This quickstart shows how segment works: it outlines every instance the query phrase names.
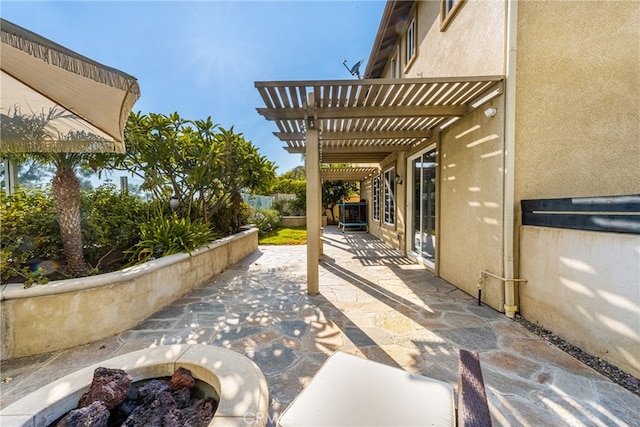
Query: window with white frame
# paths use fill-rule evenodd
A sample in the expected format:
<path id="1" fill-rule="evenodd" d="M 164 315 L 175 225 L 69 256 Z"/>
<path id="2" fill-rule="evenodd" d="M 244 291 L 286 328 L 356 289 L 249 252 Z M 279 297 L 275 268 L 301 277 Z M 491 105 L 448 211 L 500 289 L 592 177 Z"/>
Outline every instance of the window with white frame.
<path id="1" fill-rule="evenodd" d="M 372 216 L 374 221 L 380 221 L 380 177 L 378 176 L 373 178 L 373 196 L 372 209 L 373 211 Z"/>
<path id="2" fill-rule="evenodd" d="M 440 9 L 440 16 L 441 26 L 440 30 L 444 31 L 460 8 L 465 0 L 440 0 L 441 4 Z"/>
<path id="3" fill-rule="evenodd" d="M 415 19 L 412 19 L 407 28 L 406 33 L 405 41 L 406 49 L 406 64 L 408 64 L 415 55 L 415 51 L 416 43 L 415 44 L 416 30 Z"/>
<path id="4" fill-rule="evenodd" d="M 388 225 L 393 225 L 395 222 L 395 168 L 392 168 L 384 172 L 384 223 Z"/>

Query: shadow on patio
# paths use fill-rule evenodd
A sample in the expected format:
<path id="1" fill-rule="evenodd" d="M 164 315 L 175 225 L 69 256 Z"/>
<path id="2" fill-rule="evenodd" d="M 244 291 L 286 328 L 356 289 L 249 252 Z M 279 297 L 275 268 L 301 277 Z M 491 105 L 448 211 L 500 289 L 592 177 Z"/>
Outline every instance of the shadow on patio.
<path id="1" fill-rule="evenodd" d="M 324 255 L 320 264 L 320 296 L 306 295 L 306 246 L 264 246 L 229 269 L 132 329 L 114 337 L 70 350 L 3 362 L 1 407 L 5 406 L 40 386 L 80 368 L 117 355 L 148 347 L 178 343 L 210 344 L 235 350 L 254 360 L 266 376 L 271 400 L 269 422 L 274 425 L 279 415 L 303 388 L 332 353 L 339 350 L 457 385 L 458 349 L 479 351 L 494 425 L 633 425 L 640 417 L 640 402 L 637 396 L 610 381 L 494 310 L 477 304 L 475 298 L 448 284 L 367 233 L 344 233 L 331 226 L 324 230 Z"/>

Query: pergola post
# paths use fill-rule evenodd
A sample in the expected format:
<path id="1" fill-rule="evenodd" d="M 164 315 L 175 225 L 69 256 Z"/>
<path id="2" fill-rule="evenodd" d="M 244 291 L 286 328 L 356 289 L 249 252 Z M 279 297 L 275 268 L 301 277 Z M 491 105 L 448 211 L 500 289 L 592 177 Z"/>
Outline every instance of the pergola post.
<path id="1" fill-rule="evenodd" d="M 4 160 L 5 180 L 5 192 L 7 196 L 15 192 L 15 188 L 18 183 L 18 168 L 15 162 L 8 160 Z"/>
<path id="2" fill-rule="evenodd" d="M 320 185 L 319 138 L 316 120 L 313 114 L 315 106 L 314 94 L 312 92 L 308 94 L 308 105 L 310 113 L 306 120 L 306 196 L 307 240 L 307 293 L 311 295 L 319 294 L 319 270 L 320 246 L 321 212 L 321 197 L 318 196 L 321 190 Z"/>

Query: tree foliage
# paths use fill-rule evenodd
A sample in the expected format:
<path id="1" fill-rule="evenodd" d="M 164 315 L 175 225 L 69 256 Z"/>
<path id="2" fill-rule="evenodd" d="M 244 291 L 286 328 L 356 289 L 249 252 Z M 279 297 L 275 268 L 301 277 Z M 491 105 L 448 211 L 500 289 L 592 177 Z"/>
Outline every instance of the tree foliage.
<path id="1" fill-rule="evenodd" d="M 275 176 L 275 164 L 259 154 L 255 146 L 240 134 L 213 124 L 210 117 L 205 120 L 186 120 L 176 113 L 169 115 L 131 113 L 125 129 L 127 152 L 123 154 L 50 152 L 0 153 L 4 157 L 19 163 L 29 162 L 50 168 L 54 173 L 51 188 L 51 202 L 56 212 L 58 233 L 33 230 L 46 236 L 59 234 L 66 260 L 64 273 L 75 278 L 89 274 L 91 266 L 85 261 L 88 252 L 90 262 L 99 264 L 108 253 L 125 245 L 132 245 L 138 249 L 137 258 L 162 256 L 176 250 L 191 250 L 217 235 L 224 235 L 236 231 L 250 214 L 239 192 L 267 192 Z M 151 192 L 156 198 L 151 203 L 154 209 L 141 208 L 134 199 L 118 196 L 111 190 L 98 192 L 90 203 L 101 212 L 89 217 L 83 210 L 80 175 L 86 170 L 101 171 L 108 169 L 127 171 L 143 179 L 141 189 Z M 82 142 L 86 147 L 104 142 L 82 132 L 70 132 L 66 135 L 52 135 L 51 120 L 61 118 L 62 113 L 52 110 L 47 114 L 22 115 L 16 110 L 12 116 L 2 115 L 2 133 L 22 140 L 23 147 L 36 149 L 54 141 Z M 2 261 L 12 262 L 16 260 L 21 266 L 33 263 L 40 253 L 17 258 L 17 251 L 23 250 L 23 243 L 17 240 L 10 244 L 2 240 Z M 173 195 L 181 201 L 176 212 L 171 212 L 168 202 Z M 145 243 L 154 247 L 149 251 L 137 244 L 141 234 Z"/>
<path id="2" fill-rule="evenodd" d="M 46 151 L 57 142 L 68 142 L 70 146 L 80 141 L 86 146 L 103 142 L 102 137 L 83 131 L 70 131 L 63 135 L 51 123 L 55 120 L 65 118 L 66 112 L 53 107 L 45 112 L 25 114 L 18 107 L 6 114 L 2 114 L 1 130 L 3 135 L 27 151 L 22 153 L 2 152 L 0 156 L 16 162 L 18 164 L 30 161 L 43 167 L 51 167 L 55 172 L 52 181 L 53 200 L 57 215 L 65 258 L 67 272 L 74 277 L 86 276 L 89 272 L 84 256 L 81 226 L 80 200 L 81 182 L 77 175 L 78 171 L 89 168 L 94 155 L 83 153 L 55 152 Z"/>
<path id="3" fill-rule="evenodd" d="M 240 191 L 253 193 L 262 192 L 269 189 L 275 177 L 275 165 L 260 154 L 253 144 L 231 128 L 227 130 L 213 123 L 210 117 L 204 120 L 186 120 L 176 113 L 170 115 L 131 113 L 125 131 L 127 153 L 108 159 L 105 166 L 112 169 L 129 171 L 143 180 L 142 189 L 153 193 L 156 198 L 168 201 L 173 195 L 179 199 L 179 213 L 207 224 L 218 214 L 230 206 L 239 211 L 241 207 L 238 198 Z"/>
<path id="4" fill-rule="evenodd" d="M 72 274 L 64 269 L 61 233 L 51 187 L 29 188 L 19 186 L 15 192 L 9 195 L 0 191 L 0 222 L 3 226 L 0 241 L 0 271 L 3 281 L 23 281 L 27 285 L 40 279 L 72 277 Z M 92 272 L 101 272 L 110 270 L 122 260 L 122 253 L 140 240 L 139 221 L 146 216 L 149 204 L 132 195 L 119 193 L 114 185 L 107 185 L 95 189 L 83 190 L 81 194 L 81 229 L 83 238 L 84 254 Z"/>

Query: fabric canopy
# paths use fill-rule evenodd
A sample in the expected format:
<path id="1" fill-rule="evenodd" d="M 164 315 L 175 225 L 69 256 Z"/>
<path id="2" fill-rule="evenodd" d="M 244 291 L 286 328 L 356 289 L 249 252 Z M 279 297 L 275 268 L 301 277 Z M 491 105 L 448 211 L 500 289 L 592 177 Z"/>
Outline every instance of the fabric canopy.
<path id="1" fill-rule="evenodd" d="M 140 89 L 136 78 L 118 70 L 103 65 L 10 22 L 0 18 L 1 39 L 0 62 L 0 87 L 2 131 L 0 135 L 0 151 L 10 152 L 125 152 L 123 132 L 128 115 L 140 95 Z"/>

